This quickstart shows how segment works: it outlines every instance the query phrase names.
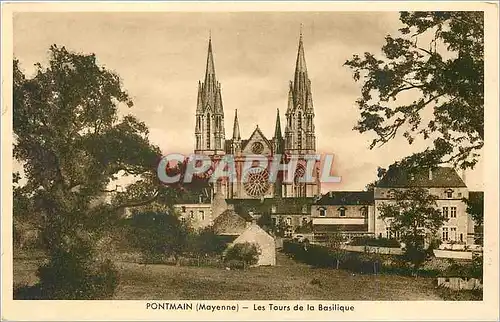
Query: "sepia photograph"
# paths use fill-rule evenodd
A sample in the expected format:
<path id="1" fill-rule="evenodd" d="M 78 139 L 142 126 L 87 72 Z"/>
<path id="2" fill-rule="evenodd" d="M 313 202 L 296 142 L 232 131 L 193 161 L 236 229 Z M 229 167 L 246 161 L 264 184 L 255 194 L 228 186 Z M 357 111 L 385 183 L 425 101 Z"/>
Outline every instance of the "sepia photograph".
<path id="1" fill-rule="evenodd" d="M 483 303 L 486 283 L 498 283 L 498 274 L 488 282 L 485 266 L 497 265 L 497 259 L 485 252 L 498 250 L 498 236 L 487 237 L 485 220 L 497 232 L 498 208 L 486 207 L 489 171 L 485 166 L 498 167 L 498 153 L 491 163 L 485 156 L 485 85 L 485 10 L 369 10 L 268 10 L 201 11 L 59 10 L 12 12 L 12 55 L 2 61 L 10 70 L 8 95 L 3 95 L 2 122 L 10 122 L 11 144 L 6 146 L 2 129 L 3 157 L 2 174 L 8 176 L 10 207 L 2 202 L 2 214 L 11 213 L 11 221 L 2 220 L 2 234 L 9 232 L 12 301 L 63 300 L 119 300 L 144 301 L 140 308 L 145 311 L 214 311 L 273 312 L 311 311 L 349 313 L 362 301 Z M 495 156 L 498 140 L 490 135 L 486 141 Z M 490 108 L 498 110 L 498 102 L 489 100 Z"/>

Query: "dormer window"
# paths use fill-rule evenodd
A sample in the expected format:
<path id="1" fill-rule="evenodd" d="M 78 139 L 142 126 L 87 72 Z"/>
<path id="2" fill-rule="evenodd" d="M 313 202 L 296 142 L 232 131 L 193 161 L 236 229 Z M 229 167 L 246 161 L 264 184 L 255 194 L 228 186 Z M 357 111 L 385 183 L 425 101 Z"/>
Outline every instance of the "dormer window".
<path id="1" fill-rule="evenodd" d="M 367 217 L 368 213 L 368 207 L 366 206 L 364 206 L 360 208 L 361 215 L 364 217 Z"/>
<path id="2" fill-rule="evenodd" d="M 453 198 L 453 190 L 451 189 L 449 189 L 445 191 L 446 198 L 450 199 Z"/>
<path id="3" fill-rule="evenodd" d="M 320 208 L 319 209 L 319 216 L 321 217 L 325 217 L 326 215 L 326 209 L 322 207 Z"/>
<path id="4" fill-rule="evenodd" d="M 185 213 L 186 212 L 186 208 L 187 207 L 183 206 L 180 208 L 182 209 L 182 213 Z"/>
<path id="5" fill-rule="evenodd" d="M 302 213 L 307 213 L 307 205 L 303 205 L 302 208 Z"/>
<path id="6" fill-rule="evenodd" d="M 274 205 L 272 205 L 271 210 L 272 213 L 276 213 L 276 206 Z"/>
<path id="7" fill-rule="evenodd" d="M 396 190 L 393 189 L 389 191 L 388 194 L 388 198 L 391 199 L 395 199 L 396 195 Z"/>
<path id="8" fill-rule="evenodd" d="M 346 208 L 345 207 L 341 207 L 337 210 L 339 211 L 339 216 L 341 217 L 345 217 L 345 212 Z"/>

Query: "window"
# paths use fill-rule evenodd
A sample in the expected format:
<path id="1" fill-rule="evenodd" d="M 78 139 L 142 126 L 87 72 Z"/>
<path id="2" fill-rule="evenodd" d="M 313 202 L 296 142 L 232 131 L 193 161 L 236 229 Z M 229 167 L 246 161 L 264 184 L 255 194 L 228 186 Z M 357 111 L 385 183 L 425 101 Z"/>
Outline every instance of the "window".
<path id="1" fill-rule="evenodd" d="M 276 213 L 276 206 L 274 205 L 272 205 L 271 210 L 272 213 Z"/>
<path id="2" fill-rule="evenodd" d="M 463 242 L 463 233 L 460 233 L 460 242 Z"/>
<path id="3" fill-rule="evenodd" d="M 320 208 L 319 211 L 319 216 L 321 217 L 325 217 L 326 215 L 326 209 L 324 208 Z"/>
<path id="4" fill-rule="evenodd" d="M 442 209 L 443 209 L 442 213 L 447 219 L 449 216 L 448 211 L 448 207 L 443 207 Z"/>
<path id="5" fill-rule="evenodd" d="M 199 212 L 201 220 L 205 220 L 205 214 L 203 210 L 199 211 Z"/>
<path id="6" fill-rule="evenodd" d="M 272 223 L 275 228 L 277 225 L 277 218 L 273 217 L 272 218 Z"/>
<path id="7" fill-rule="evenodd" d="M 386 238 L 390 239 L 394 238 L 399 239 L 400 236 L 399 231 L 393 231 L 393 229 L 389 226 L 387 226 L 386 229 Z"/>
<path id="8" fill-rule="evenodd" d="M 339 216 L 341 217 L 345 217 L 345 210 L 347 210 L 343 207 L 339 208 Z"/>
<path id="9" fill-rule="evenodd" d="M 365 207 L 361 207 L 360 211 L 362 216 L 366 218 L 368 215 L 368 207 L 364 206 Z"/>
<path id="10" fill-rule="evenodd" d="M 193 219 L 194 217 L 194 212 L 191 210 L 189 213 L 190 219 Z"/>
<path id="11" fill-rule="evenodd" d="M 450 230 L 450 239 L 452 240 L 456 240 L 456 227 L 451 227 Z"/>
<path id="12" fill-rule="evenodd" d="M 445 191 L 446 197 L 449 199 L 453 198 L 453 190 L 449 189 Z"/>
<path id="13" fill-rule="evenodd" d="M 292 222 L 292 219 L 289 217 L 287 217 L 286 220 L 286 224 L 289 226 L 291 226 Z"/>
<path id="14" fill-rule="evenodd" d="M 180 208 L 182 209 L 182 213 L 185 213 L 186 212 L 186 208 L 187 207 L 183 206 Z"/>
<path id="15" fill-rule="evenodd" d="M 444 241 L 448 241 L 449 239 L 448 229 L 447 227 L 443 227 L 442 230 L 442 240 Z"/>
<path id="16" fill-rule="evenodd" d="M 210 141 L 211 137 L 210 135 L 211 131 L 210 126 L 210 114 L 207 114 L 206 131 L 206 145 L 207 149 L 210 149 Z"/>
<path id="17" fill-rule="evenodd" d="M 307 205 L 303 205 L 302 208 L 302 213 L 307 213 Z"/>
<path id="18" fill-rule="evenodd" d="M 457 208 L 455 207 L 451 207 L 450 210 L 450 218 L 456 218 L 457 212 Z"/>
<path id="19" fill-rule="evenodd" d="M 394 190 L 390 190 L 388 193 L 388 198 L 393 199 L 395 199 L 396 191 Z"/>
<path id="20" fill-rule="evenodd" d="M 307 225 L 308 221 L 306 217 L 303 217 L 302 220 L 302 224 L 303 226 Z"/>

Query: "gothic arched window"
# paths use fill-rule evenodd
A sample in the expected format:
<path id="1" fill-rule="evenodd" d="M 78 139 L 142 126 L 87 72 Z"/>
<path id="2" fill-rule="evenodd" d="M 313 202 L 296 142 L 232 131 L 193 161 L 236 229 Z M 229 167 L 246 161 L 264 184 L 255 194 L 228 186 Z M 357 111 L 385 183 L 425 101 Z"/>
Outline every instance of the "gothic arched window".
<path id="1" fill-rule="evenodd" d="M 298 132 L 297 147 L 299 150 L 302 149 L 302 115 L 300 111 L 298 114 L 298 126 L 297 128 Z"/>
<path id="2" fill-rule="evenodd" d="M 207 149 L 210 149 L 210 135 L 211 131 L 210 126 L 210 113 L 207 114 L 206 132 L 206 145 Z"/>

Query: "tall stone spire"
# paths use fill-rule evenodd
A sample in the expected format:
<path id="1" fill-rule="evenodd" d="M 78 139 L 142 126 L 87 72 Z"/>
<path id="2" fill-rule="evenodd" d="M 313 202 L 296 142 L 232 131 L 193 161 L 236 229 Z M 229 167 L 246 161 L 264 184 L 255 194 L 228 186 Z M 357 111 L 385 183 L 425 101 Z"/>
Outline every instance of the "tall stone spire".
<path id="1" fill-rule="evenodd" d="M 211 35 L 210 35 L 208 46 L 204 83 L 199 82 L 198 89 L 198 96 L 196 112 L 196 124 L 195 133 L 196 139 L 195 152 L 209 155 L 224 154 L 225 145 L 224 115 L 221 91 L 221 86 L 216 77 Z"/>
<path id="2" fill-rule="evenodd" d="M 282 154 L 283 150 L 283 139 L 282 135 L 280 117 L 279 113 L 279 109 L 277 109 L 276 122 L 275 127 L 275 131 L 273 141 L 273 145 L 274 153 L 277 154 Z"/>
<path id="3" fill-rule="evenodd" d="M 311 87 L 306 64 L 303 38 L 301 30 L 299 40 L 298 49 L 295 66 L 294 78 L 290 85 L 288 103 L 288 107 L 286 112 L 285 143 L 285 148 L 289 153 L 304 154 L 314 152 L 316 144 L 314 124 L 314 113 Z"/>
<path id="4" fill-rule="evenodd" d="M 275 126 L 275 133 L 274 137 L 277 138 L 281 139 L 282 138 L 282 134 L 280 120 L 279 109 L 277 109 L 276 123 Z"/>
<path id="5" fill-rule="evenodd" d="M 241 138 L 240 134 L 238 118 L 237 114 L 237 110 L 235 110 L 235 115 L 233 129 L 233 140 L 240 140 Z"/>
<path id="6" fill-rule="evenodd" d="M 307 85 L 302 81 L 307 80 L 308 80 L 307 69 L 304 50 L 302 33 L 301 32 L 299 40 L 299 44 L 296 62 L 295 72 L 294 79 L 295 91 L 299 90 L 300 88 L 301 90 L 300 85 Z"/>
<path id="7" fill-rule="evenodd" d="M 206 67 L 205 78 L 205 84 L 209 83 L 211 79 L 215 84 L 216 79 L 215 74 L 215 69 L 213 56 L 211 35 L 209 39 L 208 51 Z"/>

